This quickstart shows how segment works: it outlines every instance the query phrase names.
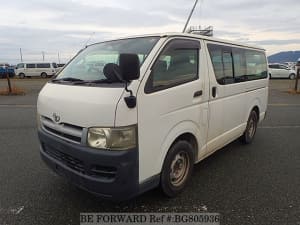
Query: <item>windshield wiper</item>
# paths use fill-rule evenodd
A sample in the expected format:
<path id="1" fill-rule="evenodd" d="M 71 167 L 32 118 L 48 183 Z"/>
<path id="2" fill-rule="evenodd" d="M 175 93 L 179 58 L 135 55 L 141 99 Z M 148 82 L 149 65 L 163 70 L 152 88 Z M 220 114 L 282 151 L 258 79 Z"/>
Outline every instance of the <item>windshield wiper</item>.
<path id="1" fill-rule="evenodd" d="M 105 83 L 109 84 L 114 83 L 116 82 L 112 82 L 106 79 L 100 79 L 98 80 L 87 80 L 77 81 L 72 84 L 74 85 L 89 84 L 101 84 Z"/>
<path id="2" fill-rule="evenodd" d="M 76 78 L 70 77 L 65 77 L 67 78 L 54 79 L 50 82 L 55 82 L 53 83 L 58 82 L 64 81 L 69 82 L 83 82 L 84 80 Z"/>

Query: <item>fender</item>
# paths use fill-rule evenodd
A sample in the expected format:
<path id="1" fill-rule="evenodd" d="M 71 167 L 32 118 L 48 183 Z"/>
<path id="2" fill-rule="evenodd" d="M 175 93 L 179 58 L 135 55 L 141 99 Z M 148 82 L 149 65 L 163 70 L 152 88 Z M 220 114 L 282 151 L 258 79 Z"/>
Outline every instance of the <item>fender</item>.
<path id="1" fill-rule="evenodd" d="M 199 149 L 201 149 L 204 144 L 205 143 L 201 143 L 200 138 L 201 133 L 198 125 L 192 121 L 181 121 L 181 122 L 177 124 L 172 128 L 169 130 L 168 134 L 164 139 L 164 141 L 161 146 L 160 156 L 156 157 L 160 160 L 157 161 L 156 168 L 159 168 L 159 171 L 161 171 L 165 158 L 170 148 L 176 139 L 180 136 L 187 133 L 192 134 L 195 138 L 197 142 L 198 146 L 198 148 L 195 152 L 199 154 Z"/>

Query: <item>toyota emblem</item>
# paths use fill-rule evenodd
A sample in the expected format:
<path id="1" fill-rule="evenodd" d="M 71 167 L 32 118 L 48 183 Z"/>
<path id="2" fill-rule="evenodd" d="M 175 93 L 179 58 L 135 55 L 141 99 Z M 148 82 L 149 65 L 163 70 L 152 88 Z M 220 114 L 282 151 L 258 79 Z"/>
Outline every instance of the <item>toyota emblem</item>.
<path id="1" fill-rule="evenodd" d="M 54 113 L 53 114 L 53 118 L 56 123 L 58 123 L 60 120 L 60 116 L 58 114 Z"/>

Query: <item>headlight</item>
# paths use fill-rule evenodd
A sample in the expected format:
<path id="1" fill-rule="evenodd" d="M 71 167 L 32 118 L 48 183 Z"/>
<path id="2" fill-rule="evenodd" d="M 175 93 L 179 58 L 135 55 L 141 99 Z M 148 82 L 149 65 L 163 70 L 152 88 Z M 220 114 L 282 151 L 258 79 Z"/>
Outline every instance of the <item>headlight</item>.
<path id="1" fill-rule="evenodd" d="M 133 126 L 117 128 L 90 128 L 88 131 L 88 136 L 87 141 L 89 146 L 95 148 L 114 150 L 125 150 L 130 149 L 136 147 L 136 127 L 135 125 Z"/>

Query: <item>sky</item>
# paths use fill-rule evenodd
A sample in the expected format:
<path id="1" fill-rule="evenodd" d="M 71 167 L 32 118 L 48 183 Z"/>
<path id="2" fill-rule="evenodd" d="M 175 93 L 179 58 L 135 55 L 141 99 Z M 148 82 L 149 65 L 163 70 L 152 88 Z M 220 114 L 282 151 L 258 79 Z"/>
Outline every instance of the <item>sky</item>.
<path id="1" fill-rule="evenodd" d="M 45 61 L 65 63 L 85 45 L 106 40 L 135 35 L 165 32 L 181 32 L 195 0 L 153 0 L 149 1 L 135 0 L 17 0 L 0 0 L 0 61 L 15 64 L 20 62 L 20 48 L 22 48 L 23 61 L 42 61 L 44 51 Z M 291 51 L 300 50 L 300 0 L 199 0 L 199 1 L 189 25 L 214 26 L 214 37 L 258 45 L 264 47 L 269 55 L 282 51 Z"/>

